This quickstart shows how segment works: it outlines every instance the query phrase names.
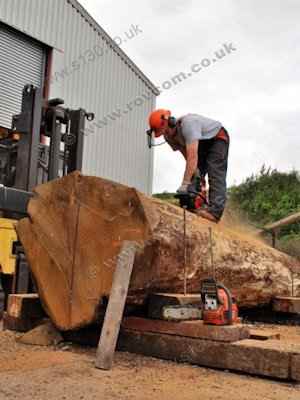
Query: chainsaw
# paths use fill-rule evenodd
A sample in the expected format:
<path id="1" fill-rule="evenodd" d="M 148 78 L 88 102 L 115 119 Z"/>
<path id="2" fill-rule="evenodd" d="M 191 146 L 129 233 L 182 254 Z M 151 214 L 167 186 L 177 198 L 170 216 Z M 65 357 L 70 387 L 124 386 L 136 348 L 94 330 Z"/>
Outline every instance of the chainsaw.
<path id="1" fill-rule="evenodd" d="M 193 212 L 194 211 L 201 208 L 203 206 L 208 204 L 207 198 L 207 194 L 206 183 L 205 178 L 198 175 L 193 178 L 192 183 L 188 186 L 187 191 L 175 194 L 175 198 L 178 198 L 180 206 L 181 207 Z"/>
<path id="2" fill-rule="evenodd" d="M 240 321 L 238 314 L 238 308 L 235 299 L 227 288 L 220 283 L 218 283 L 212 278 L 201 281 L 201 293 L 202 306 L 189 304 L 187 305 L 171 305 L 163 307 L 162 312 L 162 318 L 166 320 L 179 322 L 184 321 L 198 320 L 202 319 L 205 324 L 222 326 L 227 325 L 231 325 Z"/>
<path id="3" fill-rule="evenodd" d="M 210 278 L 202 281 L 201 285 L 202 311 L 202 317 L 205 324 L 218 325 L 230 325 L 239 322 L 238 313 L 238 308 L 235 299 L 230 292 L 225 286 L 221 284 L 216 282 L 214 278 Z"/>

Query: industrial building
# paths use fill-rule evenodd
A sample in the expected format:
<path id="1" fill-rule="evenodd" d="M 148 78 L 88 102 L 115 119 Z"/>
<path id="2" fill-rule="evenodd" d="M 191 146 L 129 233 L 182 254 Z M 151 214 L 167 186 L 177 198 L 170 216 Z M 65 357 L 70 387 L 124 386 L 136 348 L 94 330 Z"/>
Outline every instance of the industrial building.
<path id="1" fill-rule="evenodd" d="M 111 38 L 76 0 L 38 0 L 14 1 L 0 0 L 0 126 L 10 128 L 12 116 L 20 111 L 22 96 L 22 90 L 25 84 L 33 84 L 42 88 L 45 98 L 63 98 L 67 107 L 84 109 L 95 114 L 95 120 L 86 125 L 83 161 L 83 173 L 103 177 L 132 186 L 146 193 L 151 193 L 153 172 L 153 151 L 147 147 L 145 131 L 149 112 L 155 107 L 155 101 L 158 91 L 152 83 Z"/>

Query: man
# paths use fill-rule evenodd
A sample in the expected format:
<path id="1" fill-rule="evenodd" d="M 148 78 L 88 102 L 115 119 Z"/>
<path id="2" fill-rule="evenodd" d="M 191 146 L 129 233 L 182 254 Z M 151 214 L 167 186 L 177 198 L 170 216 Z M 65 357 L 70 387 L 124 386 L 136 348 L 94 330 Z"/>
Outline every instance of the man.
<path id="1" fill-rule="evenodd" d="M 171 114 L 170 110 L 159 109 L 152 112 L 149 117 L 150 130 L 153 132 L 155 137 L 163 135 L 167 143 L 171 146 L 174 151 L 180 151 L 186 160 L 185 170 L 182 183 L 177 193 L 187 192 L 188 188 L 192 181 L 193 177 L 199 168 L 200 175 L 204 177 L 208 174 L 209 188 L 209 204 L 207 209 L 201 209 L 196 213 L 200 216 L 214 222 L 218 222 L 223 214 L 226 201 L 226 180 L 229 144 L 229 136 L 227 132 L 220 122 L 195 114 L 188 114 L 176 120 Z"/>

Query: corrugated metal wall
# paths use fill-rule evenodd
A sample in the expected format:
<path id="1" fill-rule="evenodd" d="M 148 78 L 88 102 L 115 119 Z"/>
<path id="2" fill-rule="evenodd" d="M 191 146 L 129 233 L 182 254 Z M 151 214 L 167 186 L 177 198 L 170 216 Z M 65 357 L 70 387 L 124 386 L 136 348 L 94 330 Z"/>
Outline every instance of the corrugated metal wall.
<path id="1" fill-rule="evenodd" d="M 11 120 L 12 115 L 16 114 L 20 111 L 22 102 L 22 93 L 23 89 L 26 84 L 32 84 L 36 86 L 42 86 L 44 75 L 45 51 L 42 45 L 33 40 L 29 40 L 26 36 L 15 31 L 0 23 L 0 125 L 9 128 L 11 127 Z"/>
<path id="2" fill-rule="evenodd" d="M 0 0 L 0 20 L 28 34 L 53 48 L 50 90 L 50 97 L 62 97 L 68 107 L 76 108 L 81 107 L 96 114 L 95 121 L 87 125 L 84 155 L 84 173 L 101 176 L 133 186 L 146 193 L 150 193 L 152 189 L 153 161 L 153 152 L 147 148 L 145 134 L 148 113 L 155 107 L 155 97 L 154 90 L 150 83 L 115 45 L 84 11 L 75 0 Z M 114 117 L 113 112 L 118 113 Z"/>

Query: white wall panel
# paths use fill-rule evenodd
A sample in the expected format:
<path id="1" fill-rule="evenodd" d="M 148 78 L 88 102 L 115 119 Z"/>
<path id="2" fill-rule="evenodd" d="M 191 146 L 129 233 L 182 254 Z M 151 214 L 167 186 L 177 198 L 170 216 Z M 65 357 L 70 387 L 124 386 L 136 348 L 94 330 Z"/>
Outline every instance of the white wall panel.
<path id="1" fill-rule="evenodd" d="M 86 136 L 84 152 L 84 173 L 105 177 L 133 186 L 146 193 L 150 193 L 152 186 L 153 152 L 146 147 L 145 130 L 147 126 L 147 116 L 155 104 L 155 89 L 152 84 L 138 68 L 95 22 L 76 0 L 0 0 L 0 20 L 54 48 L 52 66 L 52 78 L 50 88 L 50 97 L 62 97 L 65 101 L 66 106 L 76 108 L 80 107 L 95 113 L 96 121 L 101 120 L 117 108 L 122 108 L 121 117 L 94 131 Z M 151 93 L 150 99 L 139 106 L 135 106 L 132 111 L 125 113 L 127 103 L 132 102 L 144 92 Z M 86 54 L 84 59 L 79 57 L 96 45 L 103 48 L 105 53 L 102 57 L 98 57 L 93 61 L 89 61 Z M 80 69 L 72 68 L 72 63 L 80 63 Z M 57 76 L 65 70 L 64 78 Z M 91 123 L 86 126 L 91 128 Z"/>

